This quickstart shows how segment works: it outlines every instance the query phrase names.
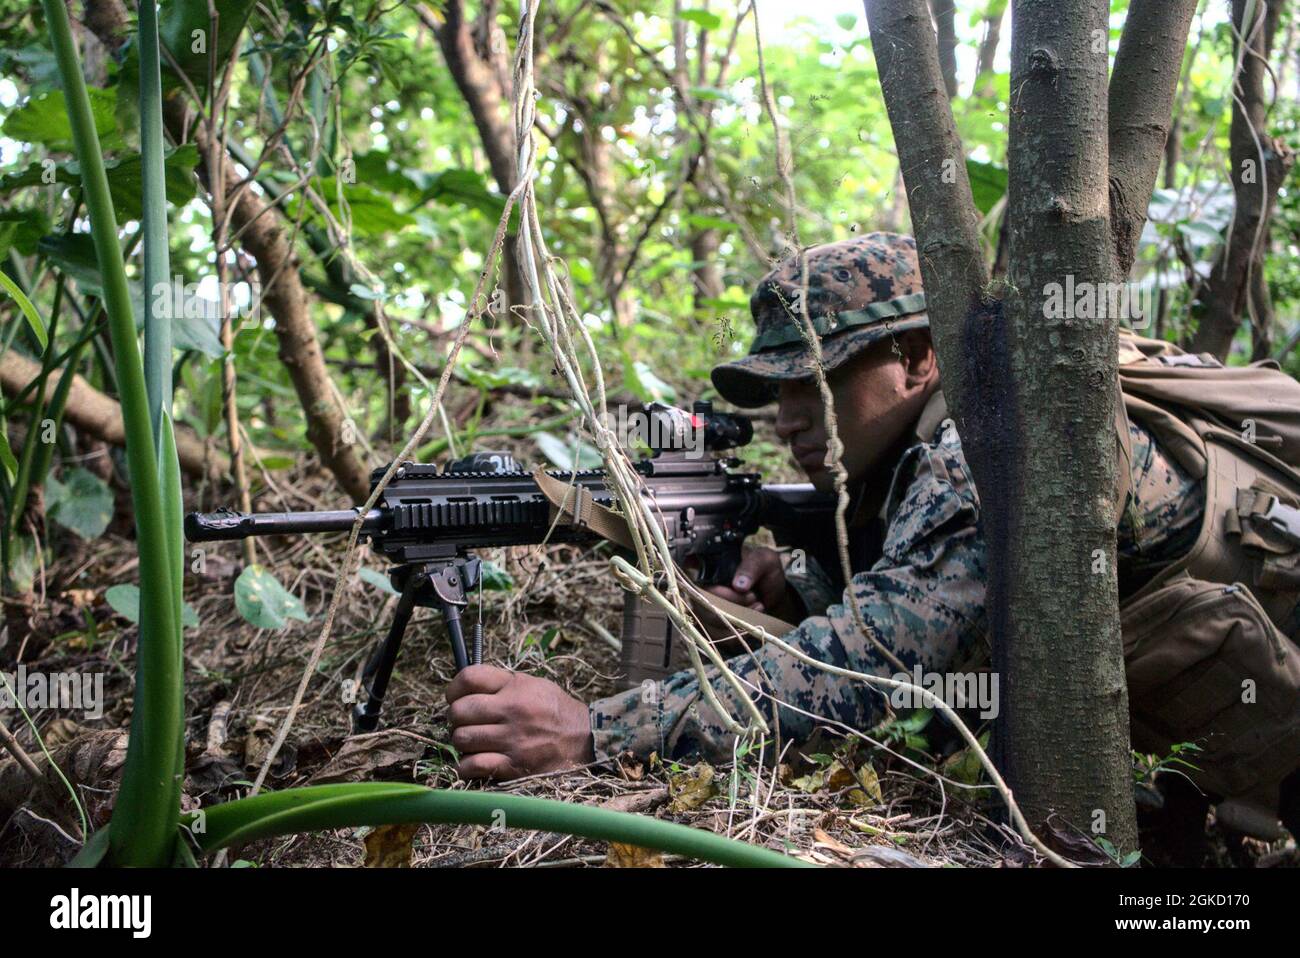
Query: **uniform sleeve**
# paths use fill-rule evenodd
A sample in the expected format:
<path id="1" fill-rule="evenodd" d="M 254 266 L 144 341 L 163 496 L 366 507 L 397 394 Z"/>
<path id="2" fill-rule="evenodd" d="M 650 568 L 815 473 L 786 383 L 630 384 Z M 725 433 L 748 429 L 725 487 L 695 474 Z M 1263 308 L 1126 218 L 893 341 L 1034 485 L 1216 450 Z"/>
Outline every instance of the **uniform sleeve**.
<path id="1" fill-rule="evenodd" d="M 897 477 L 911 477 L 891 510 L 882 557 L 871 570 L 855 575 L 839 601 L 785 635 L 785 641 L 821 662 L 888 677 L 897 671 L 856 626 L 846 603 L 856 596 L 867 630 L 909 669 L 943 672 L 975 645 L 984 629 L 985 549 L 977 528 L 979 503 L 954 429 L 946 429 L 940 442 L 913 447 L 905 456 Z M 734 738 L 702 695 L 698 678 L 689 670 L 593 703 L 590 707 L 596 755 L 608 758 L 626 749 L 643 758 L 654 752 L 671 759 L 699 756 L 715 762 L 730 760 Z M 882 692 L 807 664 L 771 645 L 728 661 L 770 721 L 774 716 L 783 740 L 805 741 L 822 720 L 866 730 L 884 716 Z M 719 700 L 744 721 L 739 698 L 713 667 L 706 672 Z"/>
<path id="2" fill-rule="evenodd" d="M 786 581 L 799 597 L 807 614 L 822 614 L 836 599 L 836 587 L 834 582 L 815 557 L 805 554 L 799 567 L 787 557 L 785 568 Z"/>

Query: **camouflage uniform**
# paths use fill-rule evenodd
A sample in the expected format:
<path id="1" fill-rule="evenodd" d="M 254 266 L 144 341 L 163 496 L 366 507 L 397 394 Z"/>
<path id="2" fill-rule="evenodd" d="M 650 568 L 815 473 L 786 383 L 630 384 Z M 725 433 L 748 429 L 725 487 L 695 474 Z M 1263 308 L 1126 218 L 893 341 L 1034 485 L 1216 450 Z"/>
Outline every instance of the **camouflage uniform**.
<path id="1" fill-rule="evenodd" d="M 880 545 L 865 568 L 855 571 L 850 584 L 867 629 L 909 669 L 940 673 L 959 668 L 985 636 L 986 547 L 979 526 L 979 502 L 953 421 L 945 420 L 901 455 L 876 524 L 854 523 L 849 535 L 872 536 Z M 832 369 L 886 335 L 928 325 L 912 239 L 877 233 L 808 251 L 809 313 L 823 338 L 824 363 Z M 651 689 L 637 688 L 590 704 L 595 751 L 602 758 L 627 749 L 642 757 L 729 759 L 734 739 L 702 694 L 695 672 L 683 670 Z M 733 658 L 727 663 L 786 738 L 804 742 L 822 722 L 865 731 L 884 716 L 884 698 L 879 690 L 809 665 L 773 645 Z M 1204 510 L 1204 485 L 1186 475 L 1143 429 L 1132 425 L 1134 498 L 1117 531 L 1121 583 L 1138 580 L 1191 547 Z M 747 358 L 715 368 L 712 378 L 722 396 L 742 406 L 759 405 L 775 397 L 775 380 L 808 377 L 807 352 L 788 315 L 799 287 L 798 265 L 789 261 L 764 278 L 750 302 L 759 334 Z M 823 663 L 889 678 L 896 670 L 856 626 L 841 580 L 811 560 L 804 574 L 787 576 L 811 615 L 783 639 Z M 736 716 L 744 715 L 737 693 L 710 668 L 710 680 L 717 698 Z"/>

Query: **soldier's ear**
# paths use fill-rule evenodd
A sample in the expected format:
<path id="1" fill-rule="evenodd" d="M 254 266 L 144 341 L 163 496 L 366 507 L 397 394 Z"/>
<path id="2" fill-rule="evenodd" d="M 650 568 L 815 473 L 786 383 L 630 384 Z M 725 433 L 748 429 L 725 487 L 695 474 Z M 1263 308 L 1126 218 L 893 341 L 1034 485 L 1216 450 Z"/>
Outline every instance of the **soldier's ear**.
<path id="1" fill-rule="evenodd" d="M 904 331 L 897 339 L 900 357 L 900 361 L 903 365 L 907 384 L 908 388 L 928 386 L 938 375 L 937 360 L 929 330 L 925 329 Z"/>

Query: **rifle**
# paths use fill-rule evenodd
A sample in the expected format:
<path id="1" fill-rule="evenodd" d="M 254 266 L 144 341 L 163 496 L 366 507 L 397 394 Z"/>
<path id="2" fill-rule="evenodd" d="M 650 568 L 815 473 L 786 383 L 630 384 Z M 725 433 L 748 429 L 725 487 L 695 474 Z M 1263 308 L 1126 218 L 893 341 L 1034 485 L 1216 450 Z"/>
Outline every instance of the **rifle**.
<path id="1" fill-rule="evenodd" d="M 388 634 L 368 659 L 360 683 L 366 696 L 353 707 L 353 731 L 374 730 L 404 633 L 416 607 L 438 608 L 447 627 L 457 671 L 482 658 L 481 616 L 467 648 L 460 617 L 474 588 L 481 588 L 481 562 L 472 550 L 519 545 L 597 542 L 605 537 L 575 514 L 571 522 L 559 521 L 552 482 L 571 484 L 590 493 L 590 503 L 608 508 L 616 505 L 603 469 L 529 473 L 505 452 L 466 455 L 440 470 L 435 466 L 403 461 L 373 508 L 364 514 L 360 533 L 390 564 L 389 577 L 400 598 Z M 742 541 L 761 526 L 771 528 L 779 544 L 817 555 L 833 542 L 834 497 L 815 491 L 810 484 L 762 484 L 759 474 L 736 472 L 737 458 L 709 455 L 744 446 L 753 438 L 752 424 L 744 415 L 714 412 L 709 402 L 696 402 L 692 413 L 657 403 L 647 406 L 651 456 L 633 463 L 676 562 L 696 560 L 700 585 L 729 584 L 740 561 Z M 682 645 L 675 627 L 662 610 L 633 593 L 624 593 L 622 660 L 626 687 L 671 673 L 680 666 Z M 360 510 L 244 514 L 224 509 L 209 514 L 189 513 L 184 520 L 189 542 L 233 540 L 254 536 L 350 531 Z M 372 490 L 387 470 L 386 466 L 371 473 Z"/>

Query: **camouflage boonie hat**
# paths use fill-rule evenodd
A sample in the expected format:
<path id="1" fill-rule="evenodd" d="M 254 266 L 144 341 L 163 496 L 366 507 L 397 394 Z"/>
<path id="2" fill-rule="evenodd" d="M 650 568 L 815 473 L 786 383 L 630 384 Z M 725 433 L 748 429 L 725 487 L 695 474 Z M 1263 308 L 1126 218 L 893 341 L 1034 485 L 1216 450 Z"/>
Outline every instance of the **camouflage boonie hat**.
<path id="1" fill-rule="evenodd" d="M 805 255 L 808 267 L 808 316 L 821 338 L 824 366 L 829 372 L 882 338 L 929 325 L 914 238 L 900 234 L 876 232 L 865 236 L 809 248 Z M 778 381 L 812 378 L 811 354 L 804 342 L 797 316 L 796 291 L 801 287 L 798 257 L 790 257 L 761 279 L 749 302 L 756 327 L 756 337 L 746 358 L 715 366 L 710 376 L 721 397 L 740 407 L 757 407 L 776 400 Z"/>

